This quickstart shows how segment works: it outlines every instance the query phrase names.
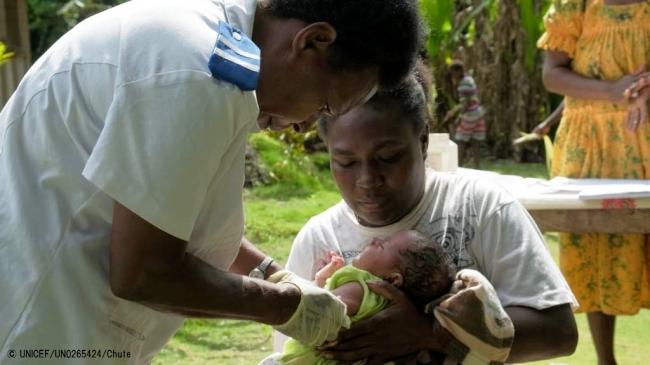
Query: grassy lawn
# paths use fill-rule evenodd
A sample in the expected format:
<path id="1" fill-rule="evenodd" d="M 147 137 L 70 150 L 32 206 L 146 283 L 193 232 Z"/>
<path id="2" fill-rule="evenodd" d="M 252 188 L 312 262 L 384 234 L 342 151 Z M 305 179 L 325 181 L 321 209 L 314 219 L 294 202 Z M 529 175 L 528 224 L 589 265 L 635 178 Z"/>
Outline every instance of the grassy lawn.
<path id="1" fill-rule="evenodd" d="M 294 236 L 305 222 L 311 217 L 340 200 L 340 196 L 331 183 L 326 172 L 319 172 L 317 178 L 324 181 L 317 188 L 310 191 L 279 183 L 246 191 L 245 199 L 247 220 L 246 234 L 248 238 L 262 249 L 280 261 L 285 262 Z M 270 327 L 248 322 L 219 320 L 187 320 L 184 326 L 154 360 L 154 364 L 201 365 L 205 364 L 236 365 L 255 364 L 272 351 L 271 331 Z M 650 311 L 642 311 L 639 315 L 632 317 L 620 317 L 616 334 L 617 354 L 620 364 L 639 365 L 649 364 L 650 359 Z M 580 332 L 580 340 L 576 353 L 571 357 L 539 362 L 535 364 L 563 364 L 580 365 L 595 364 L 596 360 L 584 314 L 576 315 Z M 502 173 L 536 177 L 546 177 L 545 167 L 541 164 L 518 164 L 510 162 L 484 162 L 483 168 Z M 546 239 L 553 254 L 557 259 L 557 234 L 547 234 Z"/>

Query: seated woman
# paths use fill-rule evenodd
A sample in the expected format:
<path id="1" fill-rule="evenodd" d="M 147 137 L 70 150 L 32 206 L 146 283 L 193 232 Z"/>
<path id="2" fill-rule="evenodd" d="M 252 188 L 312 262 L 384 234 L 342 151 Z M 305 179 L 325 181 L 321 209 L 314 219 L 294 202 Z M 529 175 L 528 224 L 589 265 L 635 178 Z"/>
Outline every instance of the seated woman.
<path id="1" fill-rule="evenodd" d="M 425 101 L 426 91 L 414 76 L 397 89 L 377 94 L 367 104 L 355 108 L 344 115 L 320 122 L 321 135 L 328 145 L 332 174 L 344 200 L 313 218 L 301 229 L 295 240 L 288 260 L 287 269 L 311 281 L 326 262 L 330 251 L 335 251 L 347 261 L 358 255 L 364 244 L 374 237 L 386 237 L 400 230 L 411 229 L 419 231 L 445 250 L 458 270 L 469 268 L 479 271 L 492 283 L 503 306 L 514 324 L 515 336 L 507 362 L 524 362 L 566 355 L 574 352 L 577 341 L 577 331 L 572 311 L 578 304 L 548 251 L 540 232 L 526 211 L 512 196 L 488 182 L 451 174 L 437 173 L 425 168 L 428 134 Z M 462 363 L 474 344 L 459 338 L 442 326 L 438 317 L 424 313 L 387 283 L 369 286 L 390 300 L 392 304 L 378 314 L 355 324 L 351 329 L 342 332 L 332 345 L 321 349 L 324 355 L 332 359 L 351 362 L 367 358 L 372 365 L 423 350 L 451 355 Z"/>

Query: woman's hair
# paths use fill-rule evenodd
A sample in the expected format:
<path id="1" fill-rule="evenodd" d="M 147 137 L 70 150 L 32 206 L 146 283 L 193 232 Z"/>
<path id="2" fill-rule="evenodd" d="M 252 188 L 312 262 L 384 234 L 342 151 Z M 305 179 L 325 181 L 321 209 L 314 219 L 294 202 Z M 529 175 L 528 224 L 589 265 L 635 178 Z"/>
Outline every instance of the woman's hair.
<path id="1" fill-rule="evenodd" d="M 418 1 L 410 0 L 268 0 L 265 7 L 276 17 L 298 19 L 309 23 L 326 22 L 332 25 L 338 33 L 329 56 L 329 65 L 336 70 L 356 70 L 368 67 L 379 67 L 379 81 L 381 87 L 393 87 L 400 82 L 412 66 L 422 39 L 422 28 L 418 14 Z"/>
<path id="2" fill-rule="evenodd" d="M 368 107 L 382 113 L 387 113 L 401 121 L 405 121 L 411 124 L 415 133 L 419 134 L 429 121 L 429 115 L 427 111 L 427 104 L 429 100 L 432 78 L 430 69 L 426 66 L 422 60 L 418 60 L 408 77 L 401 82 L 397 87 L 379 91 L 362 107 Z M 322 117 L 318 123 L 319 132 L 322 138 L 326 139 L 329 123 L 335 123 L 336 119 L 329 117 Z"/>
<path id="3" fill-rule="evenodd" d="M 441 296 L 448 293 L 452 285 L 456 272 L 455 268 L 451 263 L 448 256 L 439 245 L 427 238 L 417 231 L 413 231 L 415 238 L 412 247 L 400 251 L 400 263 L 398 268 L 403 276 L 403 283 L 400 288 L 409 298 L 414 304 L 423 307 L 428 303 Z"/>

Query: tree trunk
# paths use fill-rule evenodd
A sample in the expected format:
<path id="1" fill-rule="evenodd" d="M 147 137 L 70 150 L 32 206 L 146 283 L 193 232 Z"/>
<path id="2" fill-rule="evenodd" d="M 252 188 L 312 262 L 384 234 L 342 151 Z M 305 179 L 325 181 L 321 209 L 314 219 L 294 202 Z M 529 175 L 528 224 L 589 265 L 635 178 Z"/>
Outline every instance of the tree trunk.
<path id="1" fill-rule="evenodd" d="M 486 119 L 488 123 L 488 138 L 492 155 L 501 158 L 513 157 L 518 161 L 540 160 L 541 154 L 540 147 L 535 144 L 529 144 L 522 147 L 514 148 L 511 141 L 519 137 L 519 131 L 529 131 L 541 120 L 548 97 L 541 79 L 541 59 L 538 54 L 533 70 L 526 68 L 524 52 L 529 41 L 535 43 L 538 39 L 530 39 L 522 26 L 518 0 L 500 0 L 498 7 L 498 14 L 495 23 L 491 25 L 486 11 L 475 20 L 477 38 L 472 47 L 463 52 L 465 61 L 474 72 L 475 79 L 481 90 L 481 100 L 487 111 Z M 535 6 L 538 14 L 542 12 L 543 0 L 535 0 Z M 481 0 L 474 0 L 476 6 Z"/>
<path id="2" fill-rule="evenodd" d="M 0 41 L 4 43 L 10 52 L 13 52 L 13 57 L 0 67 L 0 108 L 5 104 L 30 66 L 31 55 L 30 54 L 29 29 L 27 17 L 27 8 L 25 0 L 0 0 Z"/>

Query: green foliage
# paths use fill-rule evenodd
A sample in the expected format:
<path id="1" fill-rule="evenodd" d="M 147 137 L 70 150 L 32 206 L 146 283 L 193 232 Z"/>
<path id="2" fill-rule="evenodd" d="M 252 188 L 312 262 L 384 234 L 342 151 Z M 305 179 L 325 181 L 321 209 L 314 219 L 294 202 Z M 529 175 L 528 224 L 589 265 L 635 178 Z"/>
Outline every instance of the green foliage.
<path id="1" fill-rule="evenodd" d="M 325 171 L 325 170 L 329 171 L 330 165 L 329 154 L 326 152 L 317 152 L 310 155 L 310 158 L 314 165 L 319 169 Z"/>
<path id="2" fill-rule="evenodd" d="M 38 58 L 42 53 L 62 35 L 66 32 L 68 28 L 65 22 L 57 13 L 63 3 L 55 0 L 27 0 L 28 12 L 28 18 L 30 29 L 30 34 L 32 50 L 32 55 L 34 59 Z"/>
<path id="3" fill-rule="evenodd" d="M 75 26 L 80 21 L 89 16 L 110 8 L 110 5 L 92 0 L 70 0 L 65 3 L 56 13 L 63 18 L 69 28 Z"/>
<path id="4" fill-rule="evenodd" d="M 117 4 L 125 2 L 125 0 L 27 0 L 28 12 L 28 18 L 30 26 L 30 36 L 32 48 L 32 57 L 35 59 L 41 55 L 59 38 L 66 32 L 80 21 L 90 16 Z"/>
<path id="5" fill-rule="evenodd" d="M 13 53 L 8 51 L 6 46 L 4 43 L 0 42 L 0 65 L 1 65 L 9 60 L 13 55 Z"/>
<path id="6" fill-rule="evenodd" d="M 510 141 L 518 136 L 518 131 L 530 130 L 532 126 L 547 113 L 549 96 L 544 89 L 541 78 L 541 53 L 535 46 L 543 31 L 543 16 L 551 5 L 549 0 L 498 1 L 494 0 L 420 0 L 420 4 L 428 30 L 427 49 L 434 72 L 436 101 L 432 108 L 438 124 L 431 127 L 436 131 L 447 132 L 453 128 L 443 123 L 445 114 L 455 105 L 456 93 L 447 71 L 447 64 L 451 58 L 463 60 L 467 71 L 473 76 L 479 86 L 482 105 L 486 108 L 486 118 L 488 125 L 487 145 L 493 155 L 503 158 L 513 155 L 522 160 L 540 160 L 542 155 L 541 149 L 533 145 L 512 147 Z"/>
<path id="7" fill-rule="evenodd" d="M 476 24 L 477 18 L 486 13 L 490 14 L 490 17 L 496 17 L 496 10 L 498 2 L 494 0 L 420 0 L 419 4 L 426 28 L 426 49 L 434 73 L 435 85 L 432 92 L 436 106 L 432 105 L 433 119 L 438 123 L 432 126 L 433 131 L 446 132 L 444 122 L 444 115 L 456 104 L 455 97 L 455 92 L 446 69 L 452 58 L 461 58 L 459 52 L 466 47 L 473 45 L 477 37 Z"/>
<path id="8" fill-rule="evenodd" d="M 483 12 L 490 9 L 494 9 L 495 12 L 498 7 L 493 6 L 496 2 L 493 0 L 482 0 L 477 6 L 473 7 L 469 7 L 466 16 L 462 20 L 456 27 L 453 32 L 452 36 L 453 44 L 450 46 L 460 43 L 463 32 L 467 32 L 467 36 L 469 43 L 473 42 L 476 36 L 475 29 L 475 21 L 478 16 Z"/>
<path id="9" fill-rule="evenodd" d="M 420 8 L 427 27 L 427 49 L 429 57 L 433 60 L 442 60 L 446 63 L 462 42 L 464 37 L 471 44 L 475 36 L 474 29 L 474 22 L 477 16 L 486 10 L 495 15 L 496 9 L 496 0 L 482 0 L 475 6 L 468 6 L 466 14 L 461 18 L 457 19 L 458 13 L 456 8 L 458 1 L 452 0 L 420 0 Z"/>
<path id="10" fill-rule="evenodd" d="M 274 183 L 267 187 L 263 187 L 259 190 L 271 196 L 281 196 L 285 198 L 308 195 L 315 190 L 321 189 L 331 183 L 326 179 L 328 164 L 326 155 L 321 154 L 309 155 L 305 150 L 303 142 L 309 136 L 286 132 L 265 132 L 252 134 L 249 139 L 250 145 L 258 152 L 260 164 L 268 171 Z M 290 186 L 294 188 L 282 192 L 277 189 L 277 183 L 281 183 L 283 187 Z"/>
<path id="11" fill-rule="evenodd" d="M 537 48 L 536 43 L 544 31 L 543 17 L 551 3 L 549 2 L 541 8 L 535 6 L 536 1 L 532 0 L 519 0 L 519 6 L 520 22 L 525 33 L 527 42 L 525 48 L 524 59 L 526 67 L 529 72 L 536 72 L 537 59 L 539 52 Z"/>
<path id="12" fill-rule="evenodd" d="M 420 0 L 420 6 L 422 15 L 426 22 L 428 34 L 427 45 L 427 50 L 431 59 L 443 58 L 447 57 L 449 53 L 451 34 L 453 26 L 453 21 L 455 13 L 455 1 L 451 0 Z"/>

